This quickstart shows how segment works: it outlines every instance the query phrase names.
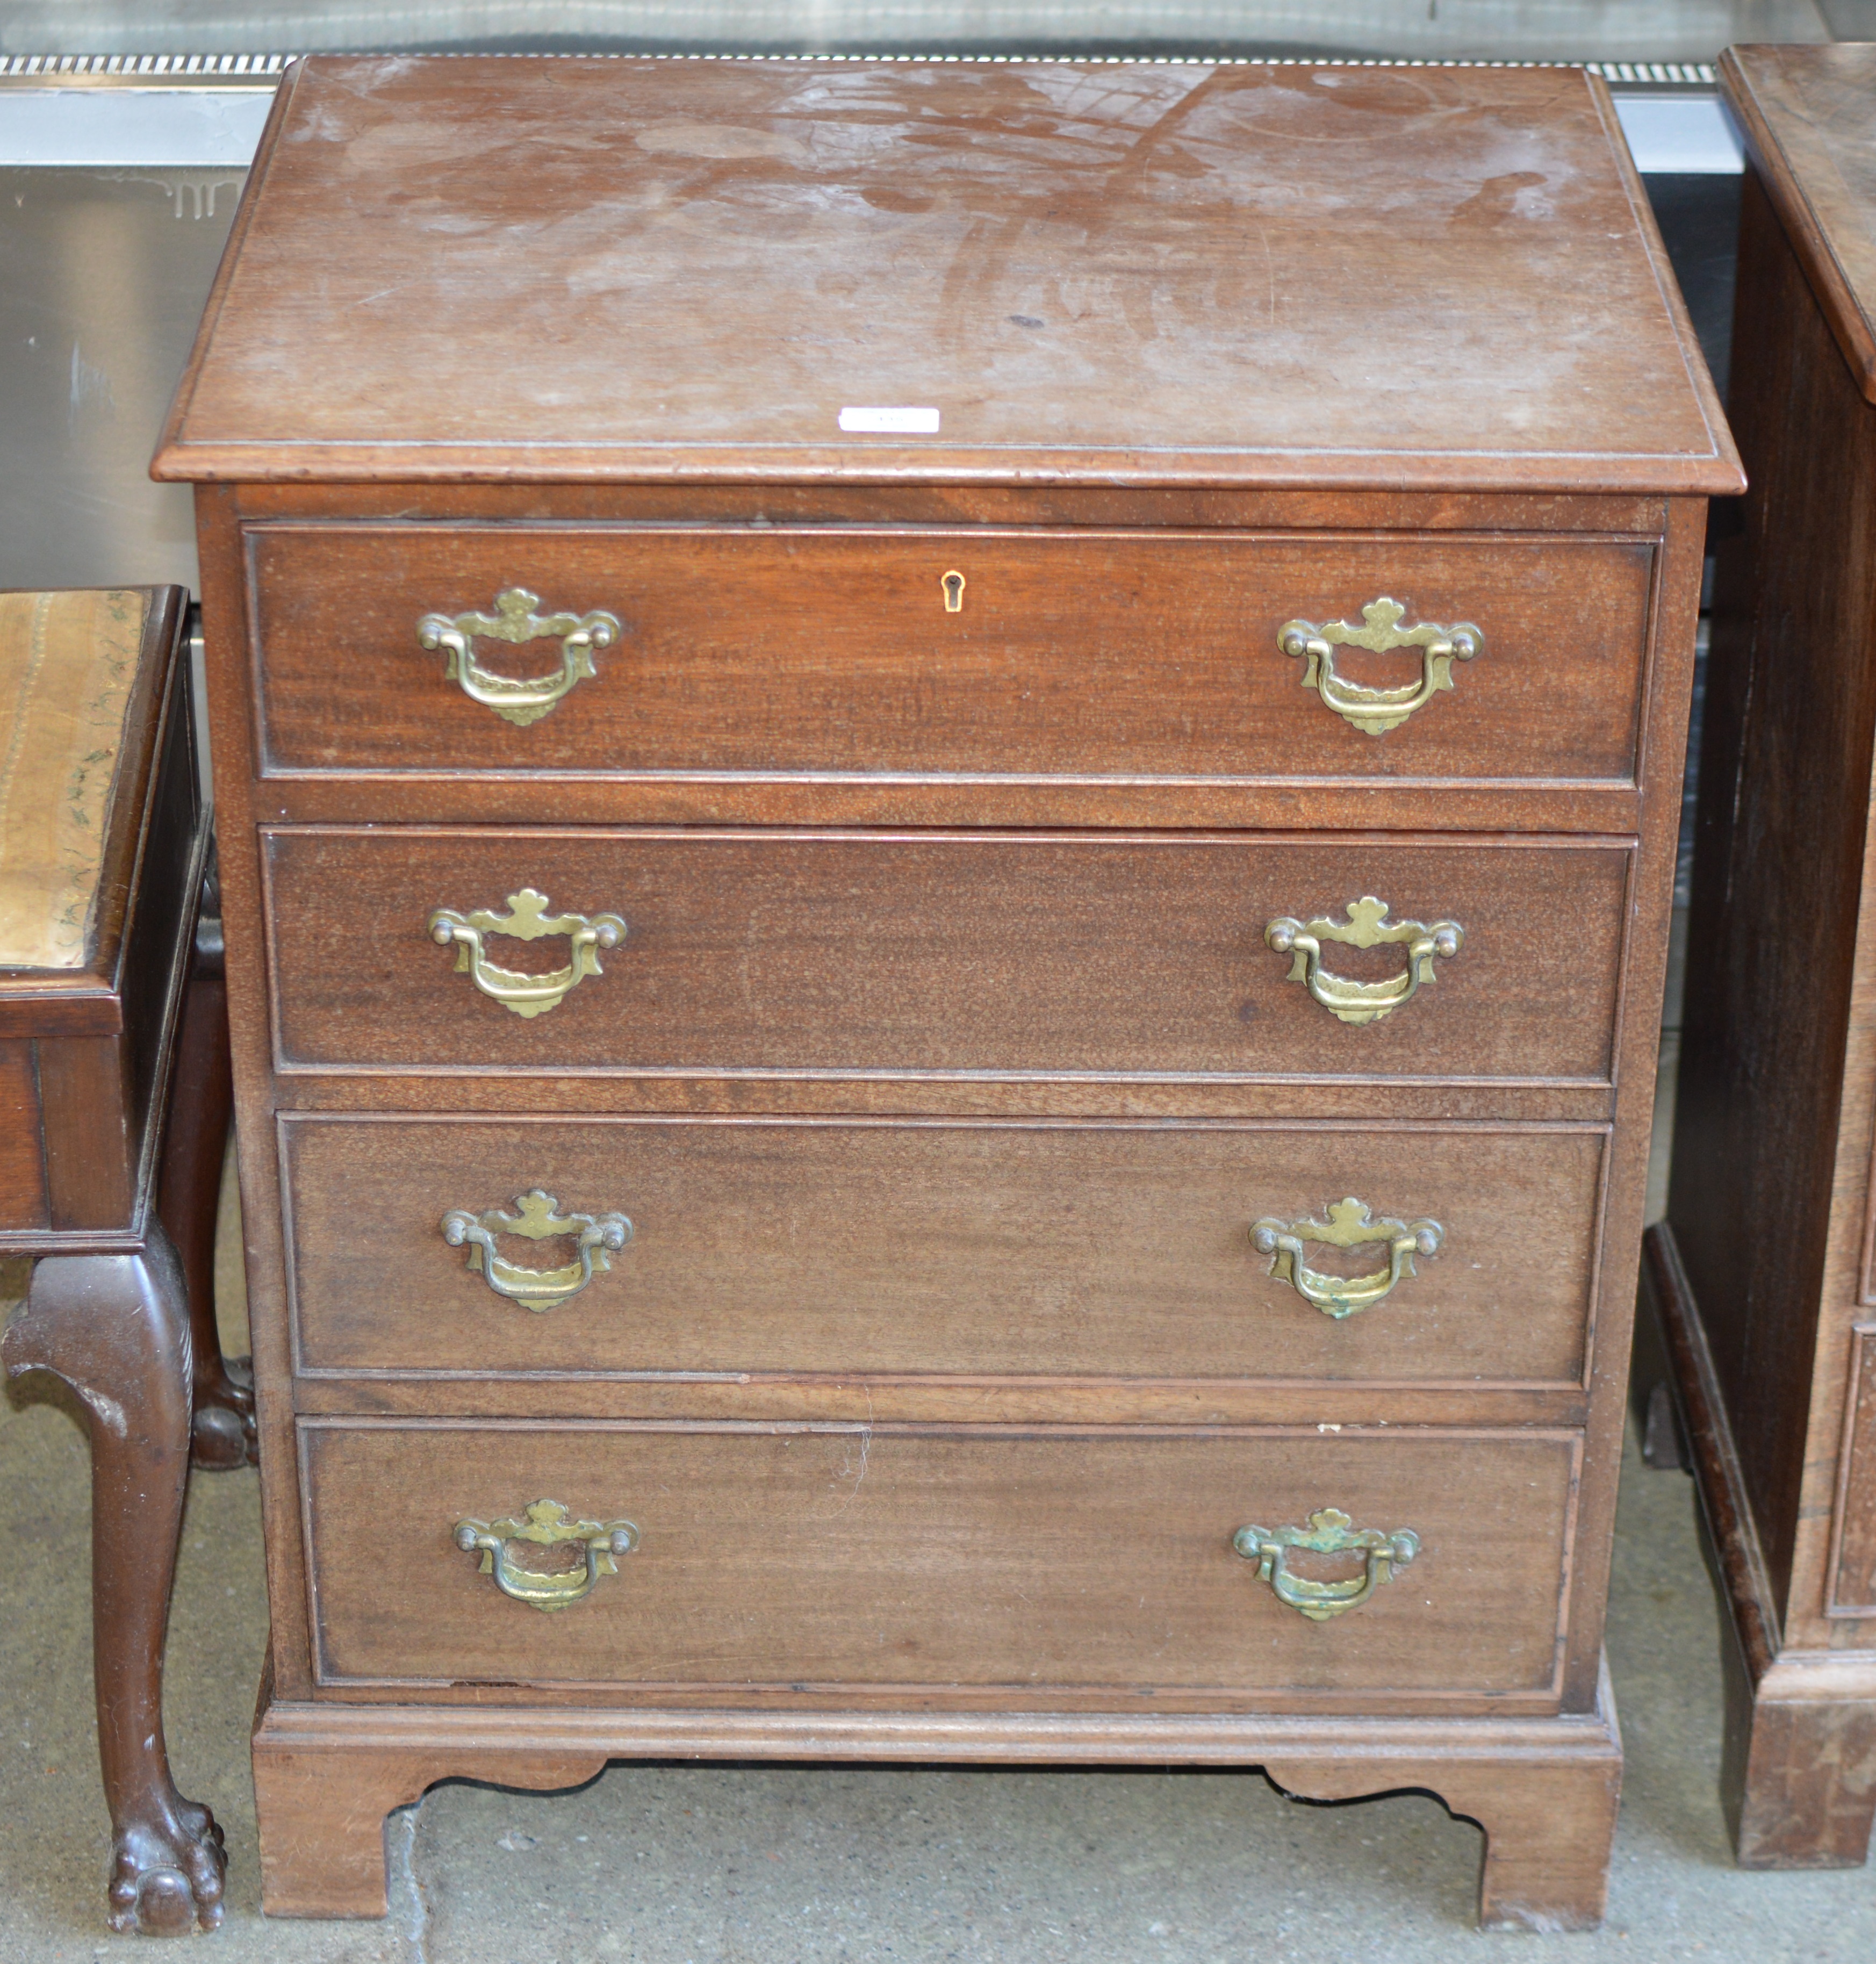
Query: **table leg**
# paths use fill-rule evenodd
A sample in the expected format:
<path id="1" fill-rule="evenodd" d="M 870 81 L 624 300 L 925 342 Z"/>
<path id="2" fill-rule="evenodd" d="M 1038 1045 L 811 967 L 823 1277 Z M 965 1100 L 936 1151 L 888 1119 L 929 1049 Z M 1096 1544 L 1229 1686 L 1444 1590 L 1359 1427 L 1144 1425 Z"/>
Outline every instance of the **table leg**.
<path id="1" fill-rule="evenodd" d="M 225 980 L 222 971 L 220 919 L 205 911 L 198 929 L 193 972 L 185 995 L 176 1040 L 169 1115 L 158 1191 L 158 1212 L 178 1253 L 187 1284 L 194 1347 L 192 1465 L 204 1470 L 228 1470 L 256 1463 L 257 1446 L 252 1375 L 246 1359 L 225 1359 L 221 1351 L 214 1307 L 215 1237 L 221 1174 L 233 1105 Z"/>
<path id="2" fill-rule="evenodd" d="M 170 1778 L 161 1715 L 163 1654 L 189 1459 L 191 1346 L 182 1268 L 162 1229 L 153 1222 L 147 1248 L 141 1255 L 46 1257 L 37 1265 L 26 1305 L 8 1327 L 0 1348 L 8 1378 L 34 1370 L 48 1372 L 69 1388 L 82 1408 L 92 1461 L 94 1659 L 102 1777 L 114 1828 L 114 1867 L 109 1889 L 109 1926 L 117 1931 L 170 1935 L 220 1922 L 225 1860 L 220 1832 L 207 1809 L 181 1798 Z"/>

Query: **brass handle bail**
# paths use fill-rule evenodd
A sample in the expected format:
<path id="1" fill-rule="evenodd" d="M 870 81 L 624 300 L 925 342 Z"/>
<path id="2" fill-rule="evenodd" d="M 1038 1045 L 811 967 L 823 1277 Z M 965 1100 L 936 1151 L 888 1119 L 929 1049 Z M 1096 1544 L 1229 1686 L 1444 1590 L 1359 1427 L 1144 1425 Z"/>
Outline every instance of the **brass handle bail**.
<path id="1" fill-rule="evenodd" d="M 472 611 L 451 616 L 437 612 L 424 615 L 416 624 L 416 637 L 423 649 L 446 652 L 445 679 L 458 682 L 466 695 L 514 725 L 525 727 L 546 715 L 580 680 L 595 677 L 593 651 L 612 646 L 622 631 L 618 618 L 606 611 L 541 615 L 539 595 L 516 586 L 497 594 L 493 615 Z M 558 637 L 562 645 L 560 673 L 532 678 L 505 677 L 482 666 L 475 657 L 474 644 L 478 637 L 521 646 L 537 639 Z"/>
<path id="2" fill-rule="evenodd" d="M 1347 923 L 1319 917 L 1305 923 L 1290 916 L 1278 917 L 1267 924 L 1264 939 L 1274 952 L 1295 955 L 1287 979 L 1303 982 L 1313 999 L 1345 1023 L 1360 1027 L 1384 1017 L 1412 998 L 1421 986 L 1436 981 L 1433 959 L 1454 957 L 1463 945 L 1464 930 L 1450 919 L 1429 925 L 1415 920 L 1389 922 L 1388 903 L 1371 895 L 1347 905 Z M 1323 967 L 1322 944 L 1325 939 L 1365 949 L 1383 944 L 1405 944 L 1409 961 L 1404 973 L 1376 983 L 1364 983 L 1336 975 Z"/>
<path id="3" fill-rule="evenodd" d="M 1399 726 L 1440 692 L 1453 688 L 1453 661 L 1472 659 L 1483 650 L 1483 638 L 1478 627 L 1465 621 L 1448 627 L 1427 622 L 1403 631 L 1399 625 L 1406 610 L 1399 603 L 1384 595 L 1364 607 L 1361 626 L 1343 620 L 1320 624 L 1299 619 L 1288 621 L 1278 631 L 1278 647 L 1286 656 L 1305 661 L 1301 685 L 1315 689 L 1325 705 L 1364 733 L 1377 736 Z M 1420 682 L 1391 688 L 1370 688 L 1338 673 L 1333 654 L 1335 646 L 1348 646 L 1379 653 L 1408 646 L 1421 650 L 1422 672 Z"/>
<path id="4" fill-rule="evenodd" d="M 616 914 L 548 916 L 548 897 L 532 888 L 525 888 L 507 897 L 507 915 L 480 909 L 467 913 L 439 907 L 428 917 L 427 930 L 438 945 L 457 948 L 455 972 L 471 974 L 477 990 L 525 1019 L 554 1009 L 583 977 L 602 973 L 598 951 L 617 947 L 626 935 L 626 923 Z M 572 943 L 570 964 L 547 974 L 533 974 L 503 968 L 487 959 L 483 937 L 493 933 L 529 941 L 550 935 L 566 935 Z"/>
<path id="5" fill-rule="evenodd" d="M 1258 1220 L 1250 1230 L 1253 1245 L 1259 1253 L 1270 1257 L 1270 1276 L 1293 1287 L 1299 1295 L 1323 1314 L 1338 1321 L 1368 1309 L 1384 1298 L 1402 1278 L 1415 1275 L 1415 1257 L 1434 1257 L 1442 1247 L 1444 1231 L 1438 1222 L 1426 1218 L 1409 1222 L 1373 1216 L 1368 1205 L 1351 1196 L 1328 1207 L 1326 1222 L 1304 1218 L 1287 1222 L 1271 1217 Z M 1387 1268 L 1348 1279 L 1309 1268 L 1304 1260 L 1304 1246 L 1311 1244 L 1344 1249 L 1385 1243 L 1389 1253 Z"/>
<path id="6" fill-rule="evenodd" d="M 523 1518 L 509 1518 L 489 1523 L 471 1516 L 458 1521 L 452 1531 L 455 1545 L 464 1552 L 480 1552 L 479 1573 L 491 1576 L 503 1594 L 546 1613 L 561 1609 L 589 1595 L 602 1576 L 617 1574 L 617 1559 L 635 1550 L 641 1536 L 635 1524 L 625 1519 L 606 1522 L 570 1520 L 566 1507 L 544 1497 L 526 1506 Z M 550 1547 L 573 1542 L 584 1543 L 585 1563 L 583 1570 L 538 1571 L 519 1562 L 510 1552 L 511 1542 Z"/>
<path id="7" fill-rule="evenodd" d="M 551 1311 L 580 1292 L 599 1272 L 609 1269 L 609 1254 L 622 1250 L 634 1235 L 633 1223 L 622 1213 L 560 1215 L 557 1199 L 538 1188 L 516 1199 L 515 1211 L 452 1209 L 442 1218 L 440 1231 L 449 1247 L 467 1248 L 467 1271 L 481 1275 L 493 1292 L 538 1314 Z M 573 1263 L 551 1269 L 532 1269 L 507 1261 L 496 1251 L 496 1236 L 506 1234 L 535 1240 L 577 1236 L 577 1260 Z"/>
<path id="8" fill-rule="evenodd" d="M 1233 1537 L 1233 1548 L 1240 1556 L 1258 1564 L 1258 1579 L 1269 1584 L 1279 1600 L 1312 1622 L 1323 1622 L 1367 1601 L 1380 1584 L 1391 1581 L 1398 1570 L 1409 1564 L 1420 1552 L 1420 1539 L 1413 1531 L 1353 1530 L 1351 1516 L 1335 1508 L 1325 1508 L 1312 1513 L 1308 1529 L 1285 1526 L 1270 1531 L 1254 1525 L 1240 1527 Z M 1363 1574 L 1345 1580 L 1325 1582 L 1292 1573 L 1287 1563 L 1292 1550 L 1330 1555 L 1355 1552 L 1366 1556 Z"/>

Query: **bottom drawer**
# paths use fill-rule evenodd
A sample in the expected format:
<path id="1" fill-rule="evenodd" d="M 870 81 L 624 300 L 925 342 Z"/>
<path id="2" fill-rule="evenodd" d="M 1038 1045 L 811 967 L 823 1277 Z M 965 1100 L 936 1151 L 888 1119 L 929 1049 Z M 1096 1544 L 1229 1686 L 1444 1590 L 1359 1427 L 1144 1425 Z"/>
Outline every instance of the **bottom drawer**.
<path id="1" fill-rule="evenodd" d="M 1372 1711 L 1398 1696 L 1418 1701 L 1555 1696 L 1580 1439 L 1573 1433 L 936 1432 L 890 1428 L 421 1423 L 308 1419 L 300 1428 L 318 1672 L 322 1683 L 552 1687 L 662 1702 L 811 1703 L 853 1696 L 1028 1706 L 1097 1693 L 1105 1703 L 1304 1702 Z M 1239 1529 L 1255 1526 L 1274 1543 L 1328 1508 L 1387 1538 L 1410 1530 L 1418 1551 L 1283 1552 L 1267 1579 L 1233 1546 Z M 616 1555 L 580 1540 L 527 1543 L 497 1530 L 544 1501 L 635 1544 Z M 1314 1619 L 1281 1597 L 1308 1600 L 1309 1583 L 1354 1589 L 1373 1576 L 1367 1599 Z M 546 1613 L 502 1589 L 573 1590 L 591 1589 Z M 500 1552 L 458 1545 L 483 1525 Z"/>

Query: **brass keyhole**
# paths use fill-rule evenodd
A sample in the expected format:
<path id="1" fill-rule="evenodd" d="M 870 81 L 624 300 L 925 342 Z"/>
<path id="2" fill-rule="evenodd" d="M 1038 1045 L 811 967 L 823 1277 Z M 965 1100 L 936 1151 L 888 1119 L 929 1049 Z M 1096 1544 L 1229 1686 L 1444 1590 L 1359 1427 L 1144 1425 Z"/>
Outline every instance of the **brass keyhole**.
<path id="1" fill-rule="evenodd" d="M 965 576 L 960 571 L 951 570 L 943 573 L 941 581 L 946 611 L 949 613 L 962 612 L 963 603 L 963 594 L 966 582 Z"/>

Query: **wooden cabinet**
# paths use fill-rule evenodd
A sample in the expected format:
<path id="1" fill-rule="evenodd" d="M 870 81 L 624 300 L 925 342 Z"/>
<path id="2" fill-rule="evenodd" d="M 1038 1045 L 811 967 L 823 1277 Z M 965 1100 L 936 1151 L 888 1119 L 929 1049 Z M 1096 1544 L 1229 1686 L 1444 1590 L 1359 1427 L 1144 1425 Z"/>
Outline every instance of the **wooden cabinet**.
<path id="1" fill-rule="evenodd" d="M 382 1911 L 381 1812 L 452 1773 L 550 1787 L 633 1754 L 1248 1764 L 1319 1798 L 1428 1786 L 1487 1828 L 1484 1920 L 1555 1928 L 1599 1916 L 1621 1759 L 1599 1651 L 1705 500 L 1739 472 L 1600 84 L 1555 74 L 1158 64 L 544 62 L 306 62 L 285 86 L 156 470 L 198 483 L 267 1487 L 274 1648 L 255 1751 L 268 1908 L 281 1914 Z"/>
<path id="2" fill-rule="evenodd" d="M 1876 1463 L 1869 1359 L 1876 1301 L 1870 1240 L 1876 1063 L 1870 1005 L 1876 945 L 1868 840 L 1876 717 L 1876 173 L 1871 168 L 1876 48 L 1733 50 L 1722 73 L 1749 144 L 1733 361 L 1733 416 L 1752 480 L 1742 525 L 1723 540 L 1718 557 L 1671 1192 L 1666 1223 L 1652 1231 L 1647 1279 L 1662 1325 L 1728 1620 L 1729 1727 L 1723 1789 L 1742 1863 L 1755 1866 L 1836 1866 L 1865 1860 L 1876 1807 Z"/>

